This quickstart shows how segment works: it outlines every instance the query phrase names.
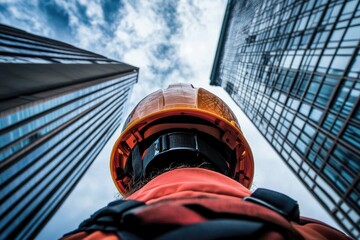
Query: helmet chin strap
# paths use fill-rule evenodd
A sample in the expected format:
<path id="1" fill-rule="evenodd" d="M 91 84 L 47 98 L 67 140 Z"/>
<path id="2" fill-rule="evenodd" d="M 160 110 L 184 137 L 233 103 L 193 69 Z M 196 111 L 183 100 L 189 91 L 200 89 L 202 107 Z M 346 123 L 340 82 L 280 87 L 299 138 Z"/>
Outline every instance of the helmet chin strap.
<path id="1" fill-rule="evenodd" d="M 209 135 L 197 132 L 172 132 L 161 135 L 154 141 L 141 153 L 139 143 L 132 150 L 130 161 L 126 164 L 131 164 L 131 166 L 126 166 L 126 168 L 133 177 L 133 184 L 140 182 L 153 169 L 160 169 L 168 167 L 175 162 L 189 163 L 196 162 L 209 162 L 222 174 L 232 177 L 236 163 L 236 153 L 225 144 Z"/>

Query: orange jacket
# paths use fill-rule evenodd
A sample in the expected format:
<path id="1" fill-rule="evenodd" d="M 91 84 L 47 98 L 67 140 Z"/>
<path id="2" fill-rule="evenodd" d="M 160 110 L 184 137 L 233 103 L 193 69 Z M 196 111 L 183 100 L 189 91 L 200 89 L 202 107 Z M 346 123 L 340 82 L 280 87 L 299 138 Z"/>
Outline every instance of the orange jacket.
<path id="1" fill-rule="evenodd" d="M 174 170 L 164 173 L 152 180 L 139 190 L 127 198 L 129 200 L 135 200 L 142 201 L 151 206 L 163 206 L 164 211 L 159 211 L 159 216 L 151 217 L 155 222 L 157 218 L 161 218 L 161 212 L 171 216 L 170 212 L 175 203 L 173 199 L 179 200 L 190 204 L 195 199 L 202 199 L 204 205 L 213 199 L 217 199 L 222 201 L 226 201 L 226 207 L 225 211 L 231 212 L 233 210 L 243 215 L 254 216 L 264 219 L 273 219 L 281 225 L 290 226 L 300 233 L 304 239 L 352 239 L 339 231 L 319 221 L 308 219 L 308 223 L 303 225 L 288 221 L 284 218 L 270 210 L 263 207 L 252 207 L 253 203 L 245 203 L 239 200 L 251 194 L 251 192 L 239 183 L 230 178 L 216 172 L 199 168 L 184 168 Z M 91 233 L 80 232 L 63 238 L 65 240 L 70 240 L 83 239 L 90 240 L 99 239 L 112 240 L 119 239 L 115 234 L 96 231 Z M 188 219 L 193 222 L 199 217 L 197 216 Z M 264 239 L 272 238 L 274 235 L 266 235 Z M 260 209 L 258 213 L 253 211 Z M 182 222 L 187 220 L 178 220 Z M 218 207 L 224 208 L 222 205 Z"/>
<path id="2" fill-rule="evenodd" d="M 238 200 L 250 195 L 252 192 L 243 186 L 236 181 L 219 173 L 209 170 L 198 168 L 180 168 L 162 174 L 151 181 L 142 188 L 126 199 L 143 201 L 147 203 L 153 203 L 164 199 L 198 197 L 221 197 L 221 198 Z"/>

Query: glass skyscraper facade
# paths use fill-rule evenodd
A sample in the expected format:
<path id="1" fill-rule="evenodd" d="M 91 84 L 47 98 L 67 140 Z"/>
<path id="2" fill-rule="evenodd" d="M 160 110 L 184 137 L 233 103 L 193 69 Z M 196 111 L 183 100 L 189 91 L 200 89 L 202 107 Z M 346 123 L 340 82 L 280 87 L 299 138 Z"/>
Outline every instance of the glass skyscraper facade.
<path id="1" fill-rule="evenodd" d="M 0 239 L 32 239 L 41 229 L 59 207 L 89 167 L 110 137 L 119 126 L 122 120 L 122 115 L 133 86 L 137 82 L 138 68 L 74 47 L 67 44 L 38 36 L 0 24 L 0 175 Z"/>
<path id="2" fill-rule="evenodd" d="M 211 84 L 221 86 L 226 90 L 291 169 L 327 210 L 347 232 L 355 238 L 359 238 L 360 224 L 360 109 L 359 105 L 360 85 L 360 51 L 359 47 L 360 31 L 360 2 L 356 0 L 348 1 L 331 1 L 323 0 L 302 1 L 286 0 L 278 1 L 244 0 L 234 1 L 230 0 L 227 7 L 211 77 Z"/>

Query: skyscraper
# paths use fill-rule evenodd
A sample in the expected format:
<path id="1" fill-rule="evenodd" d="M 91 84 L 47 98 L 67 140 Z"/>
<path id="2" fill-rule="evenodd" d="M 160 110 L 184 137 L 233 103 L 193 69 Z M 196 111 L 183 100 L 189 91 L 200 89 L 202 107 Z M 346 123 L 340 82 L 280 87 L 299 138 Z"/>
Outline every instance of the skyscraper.
<path id="1" fill-rule="evenodd" d="M 133 85 L 137 82 L 138 74 L 137 68 L 67 44 L 31 34 L 20 30 L 0 25 L 0 175 L 0 239 L 29 239 L 34 237 L 59 207 L 94 160 L 112 134 L 120 125 L 125 106 Z"/>
<path id="2" fill-rule="evenodd" d="M 211 84 L 221 86 L 226 90 L 291 169 L 327 210 L 348 233 L 358 239 L 360 228 L 360 109 L 359 105 L 360 85 L 360 51 L 359 47 L 360 31 L 360 10 L 359 1 L 304 1 L 284 0 L 280 1 L 244 0 L 235 1 L 229 0 L 225 15 L 211 77 Z"/>

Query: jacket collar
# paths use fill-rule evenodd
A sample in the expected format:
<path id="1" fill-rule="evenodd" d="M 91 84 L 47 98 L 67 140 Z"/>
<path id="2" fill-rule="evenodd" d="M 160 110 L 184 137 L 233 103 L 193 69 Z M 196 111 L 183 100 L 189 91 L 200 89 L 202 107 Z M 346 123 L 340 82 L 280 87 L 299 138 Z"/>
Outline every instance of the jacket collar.
<path id="1" fill-rule="evenodd" d="M 165 199 L 177 198 L 200 197 L 215 197 L 233 199 L 243 198 L 251 194 L 251 192 L 241 184 L 230 178 L 214 171 L 200 168 L 180 168 L 163 173 L 152 180 L 143 187 L 128 197 L 127 199 L 143 201 L 147 203 L 150 203 Z"/>

